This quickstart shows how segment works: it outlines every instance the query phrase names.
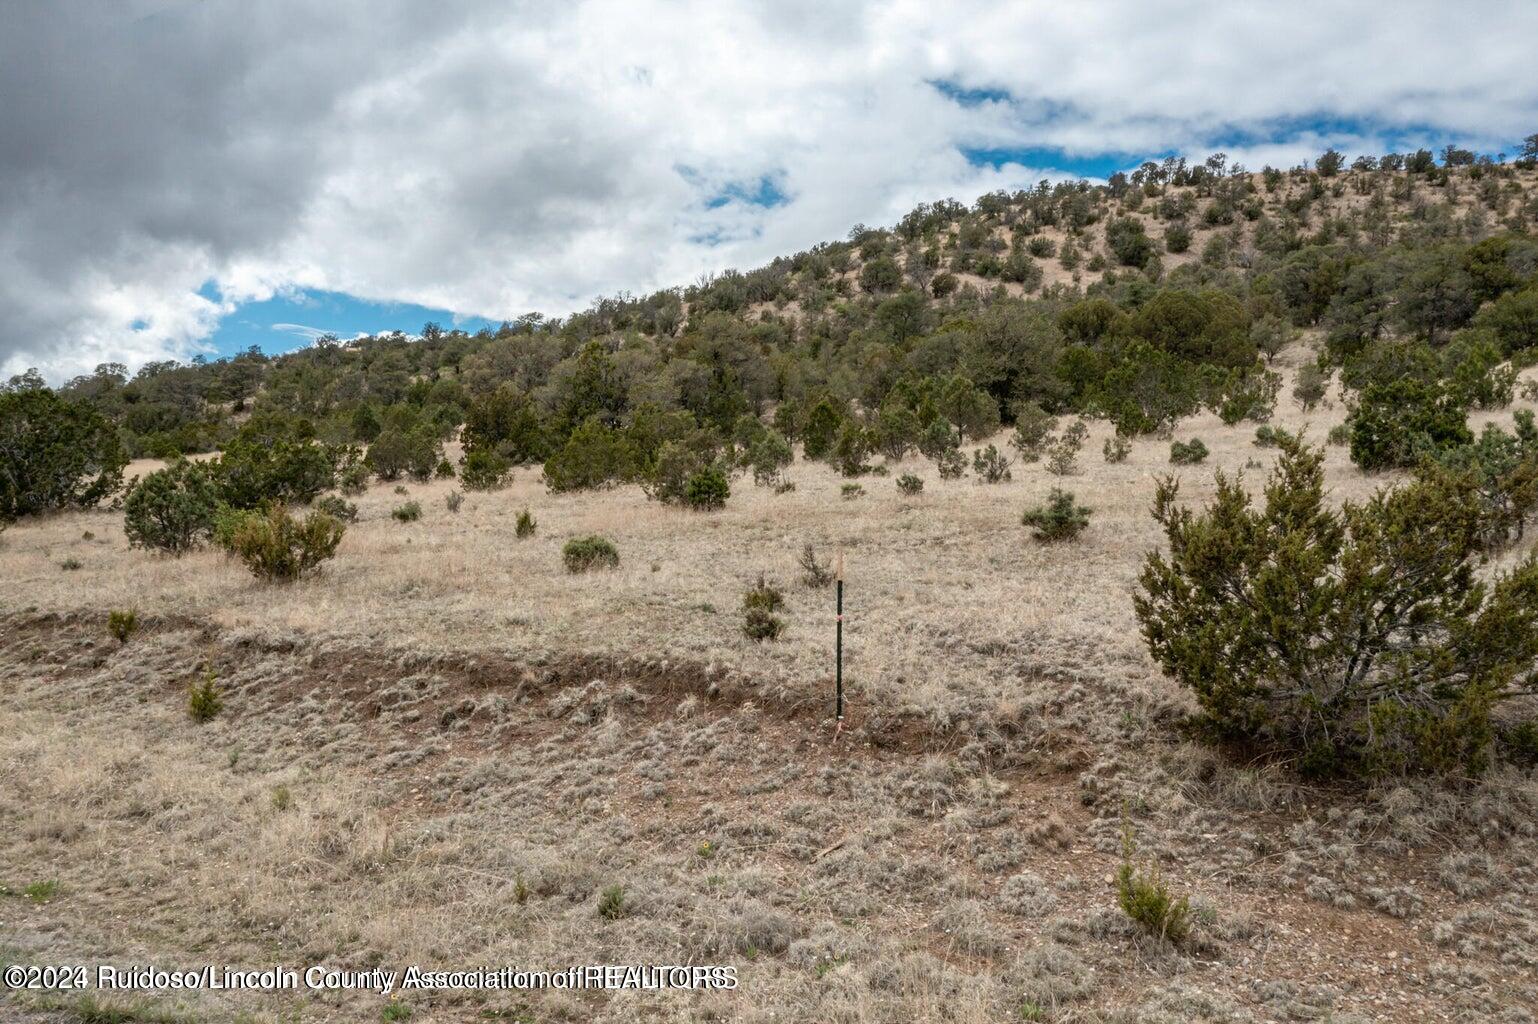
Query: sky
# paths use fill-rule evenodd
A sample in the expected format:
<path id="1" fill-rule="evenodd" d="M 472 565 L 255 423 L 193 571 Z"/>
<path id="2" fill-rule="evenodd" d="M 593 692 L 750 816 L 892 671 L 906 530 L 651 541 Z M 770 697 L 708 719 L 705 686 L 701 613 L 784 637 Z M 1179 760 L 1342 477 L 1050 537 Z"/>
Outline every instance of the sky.
<path id="1" fill-rule="evenodd" d="M 1152 157 L 1224 152 L 1249 167 L 1290 166 L 1332 145 L 1351 155 L 1454 143 L 1483 153 L 1512 152 L 1538 128 L 1538 75 L 1531 70 L 1538 6 L 1528 1 L 1211 3 L 1168 0 L 949 2 L 538 0 L 326 0 L 10 0 L 0 5 L 0 379 L 34 366 L 56 383 L 108 361 L 124 363 L 300 347 L 322 333 L 417 332 L 427 320 L 472 330 L 532 311 L 561 316 L 607 294 L 643 294 L 845 236 L 853 224 L 889 225 L 919 202 L 978 195 L 1068 176 L 1100 177 Z"/>

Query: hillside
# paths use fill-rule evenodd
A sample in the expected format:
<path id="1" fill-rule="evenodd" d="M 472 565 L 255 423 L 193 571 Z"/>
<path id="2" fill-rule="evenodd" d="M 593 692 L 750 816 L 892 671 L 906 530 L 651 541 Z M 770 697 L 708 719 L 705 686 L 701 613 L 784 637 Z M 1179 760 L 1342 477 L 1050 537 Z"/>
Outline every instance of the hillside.
<path id="1" fill-rule="evenodd" d="M 1518 742 L 1535 700 L 1513 700 L 1494 716 L 1484 769 L 1323 778 L 1287 751 L 1212 740 L 1196 727 L 1197 700 L 1152 658 L 1133 604 L 1148 553 L 1169 543 L 1150 511 L 1158 477 L 1178 474 L 1183 506 L 1212 502 L 1221 471 L 1256 495 L 1283 455 L 1277 430 L 1321 447 L 1329 505 L 1359 503 L 1461 457 L 1538 408 L 1538 334 L 1524 304 L 1538 294 L 1538 168 L 1452 159 L 1250 173 L 1218 161 L 930 208 L 746 273 L 472 336 L 436 329 L 125 375 L 109 367 L 58 392 L 102 415 L 132 483 L 191 453 L 226 500 L 259 477 L 296 507 L 323 493 L 353 513 L 333 557 L 292 583 L 262 582 L 208 537 L 178 555 L 132 546 L 120 497 L 19 515 L 0 537 L 0 709 L 0 926 L 8 962 L 563 968 L 577 963 L 732 964 L 736 991 L 468 993 L 7 994 L 7 1012 L 35 1021 L 934 1021 L 1169 1022 L 1529 1020 L 1538 998 L 1538 777 Z M 1133 854 L 1192 904 L 1192 936 L 1178 943 L 1143 933 L 1118 905 L 1116 878 Z M 833 591 L 803 566 L 807 545 L 822 564 L 844 555 L 846 722 L 832 722 Z M 1066 488 L 1091 511 L 1077 541 L 1038 544 L 1021 513 Z M 744 634 L 744 597 L 760 580 L 782 592 L 781 635 L 761 642 Z M 1529 503 L 1478 572 L 1513 571 L 1534 552 Z M 613 541 L 617 568 L 570 573 L 562 550 L 590 534 Z M 189 688 L 213 675 L 224 706 L 205 723 L 189 718 Z M 1197 465 L 1171 465 L 1173 441 L 1207 447 Z M 116 640 L 107 615 L 131 608 L 139 624 Z M 987 446 L 1011 461 L 1006 476 L 987 482 Z M 730 485 L 719 503 L 695 485 L 716 472 Z"/>

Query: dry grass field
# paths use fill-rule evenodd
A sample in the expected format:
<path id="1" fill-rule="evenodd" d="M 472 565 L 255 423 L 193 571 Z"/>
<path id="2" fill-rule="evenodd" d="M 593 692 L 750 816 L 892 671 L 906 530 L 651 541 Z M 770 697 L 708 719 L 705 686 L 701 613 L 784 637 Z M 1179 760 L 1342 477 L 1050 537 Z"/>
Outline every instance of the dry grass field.
<path id="1" fill-rule="evenodd" d="M 1477 781 L 1410 781 L 1348 792 L 1301 785 L 1281 767 L 1236 764 L 1166 728 L 1188 701 L 1147 658 L 1129 602 L 1143 554 L 1160 541 L 1148 511 L 1155 477 L 1168 471 L 1168 440 L 1140 439 L 1124 464 L 1105 464 L 1096 423 L 1071 478 L 1017 462 L 1009 483 L 940 482 L 927 462 L 896 466 L 849 499 L 828 467 L 796 462 L 786 495 L 737 479 L 725 511 L 702 515 L 649 503 L 638 489 L 551 496 L 528 469 L 509 488 L 445 507 L 453 481 L 370 488 L 334 562 L 293 586 L 263 584 L 215 550 L 171 560 L 126 547 L 120 514 L 106 509 L 20 524 L 0 536 L 0 934 L 5 962 L 470 967 L 702 962 L 737 966 L 736 991 L 408 995 L 395 1004 L 369 993 L 0 999 L 5 1021 L 695 1021 L 960 1022 L 1533 1021 L 1538 1010 L 1538 779 L 1502 768 Z M 1123 829 L 1196 910 L 1196 937 L 1182 950 L 1141 937 L 1115 904 Z M 1215 467 L 1261 482 L 1275 452 L 1253 445 L 1254 423 L 1231 428 L 1203 415 L 1176 430 L 1211 446 L 1207 464 L 1179 470 L 1188 502 L 1210 496 Z M 795 562 L 804 545 L 846 556 L 848 723 L 831 723 L 832 591 L 805 585 Z M 1033 544 L 1019 516 L 1057 484 L 1073 490 L 1095 515 L 1078 544 Z M 785 590 L 787 635 L 759 645 L 741 635 L 740 595 L 761 573 Z M 1276 422 L 1320 442 L 1345 413 L 1338 402 L 1305 416 L 1287 397 L 1303 346 L 1278 359 L 1288 378 Z M 615 540 L 619 569 L 574 576 L 561 568 L 562 542 L 595 531 Z M 226 690 L 224 713 L 201 726 L 187 717 L 187 686 L 211 667 Z M 1334 498 L 1358 499 L 1392 480 L 1362 476 L 1336 446 L 1327 463 Z M 134 608 L 145 625 L 123 645 L 106 634 L 108 610 Z M 892 478 L 907 469 L 926 478 L 921 496 L 900 496 Z M 516 539 L 513 517 L 527 507 L 540 524 L 533 538 Z M 396 522 L 392 507 L 420 501 L 421 521 Z"/>

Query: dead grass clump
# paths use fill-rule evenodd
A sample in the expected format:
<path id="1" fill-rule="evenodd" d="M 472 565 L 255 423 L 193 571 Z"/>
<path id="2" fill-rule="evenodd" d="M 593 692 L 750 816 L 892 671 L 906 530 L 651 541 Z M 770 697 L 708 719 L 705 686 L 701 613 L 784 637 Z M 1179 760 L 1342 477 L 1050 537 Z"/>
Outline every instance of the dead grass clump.
<path id="1" fill-rule="evenodd" d="M 798 564 L 802 572 L 802 580 L 805 585 L 815 588 L 827 587 L 833 580 L 833 573 L 829 564 L 818 559 L 811 544 L 806 544 L 798 560 Z"/>
<path id="2" fill-rule="evenodd" d="M 999 889 L 997 901 L 1006 912 L 1024 918 L 1042 918 L 1057 906 L 1057 898 L 1050 886 L 1038 875 L 1030 871 L 1023 871 L 1008 878 Z"/>

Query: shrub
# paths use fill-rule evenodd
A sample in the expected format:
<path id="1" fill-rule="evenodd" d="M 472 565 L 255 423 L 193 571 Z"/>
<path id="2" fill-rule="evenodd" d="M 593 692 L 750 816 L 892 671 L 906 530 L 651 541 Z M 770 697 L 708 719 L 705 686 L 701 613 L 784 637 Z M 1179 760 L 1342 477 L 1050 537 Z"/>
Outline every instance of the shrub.
<path id="1" fill-rule="evenodd" d="M 1078 472 L 1077 459 L 1079 447 L 1066 438 L 1056 438 L 1048 445 L 1046 468 L 1049 473 L 1056 476 L 1074 475 Z"/>
<path id="2" fill-rule="evenodd" d="M 339 521 L 348 523 L 357 521 L 358 509 L 356 503 L 348 502 L 336 495 L 327 495 L 314 502 L 313 509 L 331 516 Z"/>
<path id="3" fill-rule="evenodd" d="M 648 497 L 666 504 L 687 504 L 687 491 L 690 480 L 697 474 L 716 465 L 717 447 L 714 437 L 707 433 L 692 429 L 689 434 L 659 442 L 642 474 L 642 487 Z"/>
<path id="4" fill-rule="evenodd" d="M 798 559 L 798 565 L 802 571 L 802 582 L 809 587 L 820 588 L 825 587 L 833 581 L 834 575 L 830 568 L 829 564 L 819 561 L 811 544 L 806 544 L 803 549 Z"/>
<path id="5" fill-rule="evenodd" d="M 209 666 L 201 682 L 191 684 L 189 688 L 188 709 L 190 718 L 199 723 L 206 722 L 217 716 L 222 709 L 223 703 L 221 691 L 216 682 L 217 677 L 213 669 Z"/>
<path id="6" fill-rule="evenodd" d="M 1473 436 L 1466 425 L 1467 409 L 1441 384 L 1400 378 L 1391 382 L 1370 384 L 1363 391 L 1357 406 L 1348 417 L 1352 461 L 1365 471 L 1412 466 L 1424 455 L 1430 455 L 1472 442 Z"/>
<path id="7" fill-rule="evenodd" d="M 896 486 L 900 493 L 906 496 L 915 496 L 923 492 L 924 480 L 913 474 L 905 473 L 896 478 Z"/>
<path id="8" fill-rule="evenodd" d="M 862 484 L 856 483 L 844 483 L 841 488 L 841 497 L 845 500 L 851 500 L 859 498 L 865 495 L 865 491 Z"/>
<path id="9" fill-rule="evenodd" d="M 603 890 L 600 896 L 597 908 L 599 916 L 608 920 L 615 920 L 624 916 L 626 912 L 625 901 L 625 892 L 622 886 L 612 885 Z"/>
<path id="10" fill-rule="evenodd" d="M 948 480 L 958 479 L 965 475 L 966 467 L 966 460 L 959 450 L 948 450 L 940 454 L 936 459 L 937 470 L 941 479 Z"/>
<path id="11" fill-rule="evenodd" d="M 136 611 L 131 609 L 125 610 L 113 610 L 109 612 L 107 623 L 108 632 L 121 644 L 125 644 L 138 627 L 139 623 Z"/>
<path id="12" fill-rule="evenodd" d="M 271 503 L 306 504 L 335 484 L 335 467 L 332 453 L 305 435 L 303 427 L 268 418 L 250 420 L 226 447 L 216 464 L 221 500 L 234 507 L 248 509 Z"/>
<path id="13" fill-rule="evenodd" d="M 1190 930 L 1190 911 L 1188 897 L 1175 898 L 1163 881 L 1156 866 L 1145 870 L 1134 863 L 1135 847 L 1129 826 L 1123 836 L 1123 859 L 1116 876 L 1118 903 L 1125 914 L 1149 935 L 1178 944 L 1188 937 Z"/>
<path id="14" fill-rule="evenodd" d="M 219 500 L 219 492 L 213 471 L 203 464 L 177 459 L 165 468 L 151 473 L 133 484 L 124 502 L 124 529 L 130 546 L 156 549 L 179 555 L 199 545 L 210 536 Z"/>
<path id="15" fill-rule="evenodd" d="M 769 429 L 751 443 L 747 451 L 746 460 L 752 471 L 755 484 L 759 486 L 770 486 L 780 482 L 782 471 L 793 462 L 793 447 L 781 432 Z"/>
<path id="16" fill-rule="evenodd" d="M 392 517 L 398 521 L 403 523 L 416 522 L 421 518 L 422 510 L 420 503 L 413 500 L 396 507 L 392 511 Z"/>
<path id="17" fill-rule="evenodd" d="M 351 465 L 339 473 L 336 478 L 338 487 L 344 495 L 353 496 L 361 495 L 366 491 L 369 475 L 368 467 L 361 462 Z"/>
<path id="18" fill-rule="evenodd" d="M 954 428 L 944 419 L 937 418 L 923 431 L 918 442 L 919 452 L 926 457 L 937 461 L 945 452 L 960 450 L 960 440 Z"/>
<path id="19" fill-rule="evenodd" d="M 63 508 L 90 508 L 118 490 L 128 458 L 120 443 L 116 428 L 91 405 L 63 399 L 44 387 L 0 391 L 0 522 Z"/>
<path id="20" fill-rule="evenodd" d="M 1025 402 L 1015 410 L 1016 428 L 1010 443 L 1026 462 L 1036 462 L 1040 457 L 1042 448 L 1047 442 L 1052 431 L 1056 428 L 1057 418 L 1047 414 L 1037 402 Z"/>
<path id="21" fill-rule="evenodd" d="M 993 484 L 1011 480 L 1010 466 L 1012 462 L 1000 453 L 995 445 L 989 444 L 985 449 L 974 450 L 973 461 L 973 469 L 980 483 Z"/>
<path id="22" fill-rule="evenodd" d="M 405 474 L 421 482 L 429 479 L 442 456 L 439 441 L 428 429 L 420 426 L 409 431 L 391 427 L 384 430 L 368 448 L 364 463 L 383 481 L 395 481 Z"/>
<path id="23" fill-rule="evenodd" d="M 730 494 L 730 488 L 726 473 L 717 466 L 712 465 L 698 470 L 689 477 L 685 485 L 683 497 L 685 505 L 692 509 L 700 511 L 717 510 L 724 506 Z"/>
<path id="24" fill-rule="evenodd" d="M 528 509 L 524 509 L 518 513 L 515 523 L 515 536 L 520 540 L 534 535 L 537 529 L 537 522 Z"/>
<path id="25" fill-rule="evenodd" d="M 595 417 L 585 422 L 570 436 L 565 445 L 545 462 L 543 472 L 546 485 L 553 493 L 606 488 L 635 478 L 638 471 L 636 452 L 623 433 L 606 425 Z"/>
<path id="26" fill-rule="evenodd" d="M 1203 367 L 1212 382 L 1208 402 L 1226 425 L 1232 426 L 1246 419 L 1262 423 L 1273 416 L 1281 381 L 1280 375 L 1271 371 L 1230 370 L 1218 377 L 1218 371 Z"/>
<path id="27" fill-rule="evenodd" d="M 778 610 L 783 606 L 783 594 L 776 588 L 768 583 L 761 572 L 755 585 L 744 592 L 742 604 L 744 610 L 758 608 L 771 612 Z"/>
<path id="28" fill-rule="evenodd" d="M 824 397 L 811 407 L 801 425 L 801 437 L 804 457 L 809 460 L 817 460 L 825 457 L 831 452 L 838 437 L 843 417 L 830 399 Z"/>
<path id="29" fill-rule="evenodd" d="M 744 609 L 742 629 L 745 636 L 757 642 L 777 639 L 784 630 L 784 621 L 759 606 Z"/>
<path id="30" fill-rule="evenodd" d="M 1330 375 L 1315 363 L 1309 363 L 1300 368 L 1292 393 L 1295 401 L 1303 411 L 1311 411 L 1325 398 L 1330 380 Z"/>
<path id="31" fill-rule="evenodd" d="M 1527 522 L 1538 507 L 1538 431 L 1532 411 L 1521 410 L 1515 414 L 1516 430 L 1515 437 L 1493 424 L 1487 425 L 1476 442 L 1444 453 L 1433 463 L 1422 464 L 1418 470 L 1422 475 L 1434 472 L 1438 466 L 1466 476 L 1483 507 L 1481 541 L 1484 551 L 1495 552 L 1523 539 Z"/>
<path id="32" fill-rule="evenodd" d="M 856 477 L 870 472 L 870 467 L 866 460 L 872 451 L 872 447 L 869 433 L 855 421 L 845 421 L 840 430 L 831 454 L 832 460 L 843 476 Z"/>
<path id="33" fill-rule="evenodd" d="M 1263 425 L 1256 430 L 1254 443 L 1256 447 L 1268 448 L 1281 447 L 1291 445 L 1297 441 L 1297 437 L 1284 429 L 1267 425 Z"/>
<path id="34" fill-rule="evenodd" d="M 1145 232 L 1142 222 L 1132 217 L 1120 217 L 1108 222 L 1105 229 L 1107 245 L 1122 265 L 1142 268 L 1154 254 L 1154 245 Z"/>
<path id="35" fill-rule="evenodd" d="M 265 512 L 246 512 L 226 519 L 229 549 L 259 578 L 283 582 L 295 580 L 333 556 L 346 528 L 341 523 L 323 512 L 310 512 L 302 521 L 289 514 L 281 504 L 274 504 Z M 222 533 L 216 524 L 216 538 Z"/>
<path id="36" fill-rule="evenodd" d="M 456 490 L 448 493 L 445 497 L 445 507 L 450 513 L 457 514 L 463 506 L 464 496 L 462 492 Z"/>
<path id="37" fill-rule="evenodd" d="M 1210 453 L 1204 442 L 1199 439 L 1193 439 L 1188 442 L 1175 442 L 1171 443 L 1169 460 L 1172 465 L 1194 465 L 1203 462 Z"/>
<path id="38" fill-rule="evenodd" d="M 462 459 L 460 477 L 463 486 L 469 491 L 490 491 L 499 489 L 506 485 L 511 466 L 509 460 L 494 451 L 487 449 L 474 449 L 467 452 Z"/>
<path id="39" fill-rule="evenodd" d="M 1192 232 L 1186 223 L 1177 221 L 1170 224 L 1165 228 L 1164 237 L 1167 251 L 1173 254 L 1183 253 L 1189 250 L 1192 238 Z"/>
<path id="40" fill-rule="evenodd" d="M 568 573 L 582 573 L 597 569 L 610 569 L 618 567 L 620 559 L 618 552 L 614 544 L 603 536 L 592 535 L 580 538 L 573 538 L 565 543 L 562 553 L 563 561 Z"/>
<path id="41" fill-rule="evenodd" d="M 1217 474 L 1217 496 L 1199 515 L 1175 505 L 1179 484 L 1167 478 L 1158 487 L 1153 514 L 1165 531 L 1170 551 L 1147 556 L 1134 605 L 1150 650 L 1165 672 L 1193 692 L 1215 730 L 1299 756 L 1306 772 L 1394 773 L 1423 770 L 1476 770 L 1484 764 L 1492 706 L 1529 686 L 1538 656 L 1538 560 L 1531 556 L 1507 574 L 1478 575 L 1484 510 L 1466 476 L 1435 473 L 1335 511 L 1325 504 L 1321 450 L 1289 443 L 1267 482 L 1264 509 L 1255 509 L 1242 483 Z"/>
<path id="42" fill-rule="evenodd" d="M 1022 517 L 1022 525 L 1033 527 L 1033 538 L 1040 542 L 1049 543 L 1075 539 L 1088 526 L 1091 510 L 1077 503 L 1073 494 L 1054 487 L 1050 492 L 1046 503 L 1027 510 Z"/>
<path id="43" fill-rule="evenodd" d="M 1104 459 L 1108 463 L 1117 464 L 1125 462 L 1130 455 L 1132 448 L 1131 440 L 1120 434 L 1115 434 L 1104 442 L 1102 450 Z"/>
<path id="44" fill-rule="evenodd" d="M 882 407 L 878 413 L 873 433 L 875 448 L 890 461 L 900 461 L 912 448 L 916 447 L 921 436 L 923 428 L 917 413 L 900 401 L 891 401 Z"/>

